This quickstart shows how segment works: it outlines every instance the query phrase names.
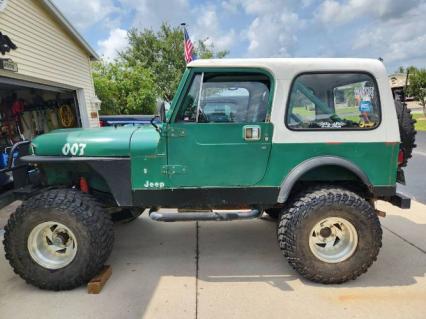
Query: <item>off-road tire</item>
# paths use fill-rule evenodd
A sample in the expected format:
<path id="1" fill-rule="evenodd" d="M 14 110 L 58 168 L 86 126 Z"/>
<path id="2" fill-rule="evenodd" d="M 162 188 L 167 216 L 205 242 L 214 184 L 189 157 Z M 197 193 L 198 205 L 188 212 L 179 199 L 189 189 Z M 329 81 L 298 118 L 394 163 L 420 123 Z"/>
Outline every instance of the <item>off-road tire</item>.
<path id="1" fill-rule="evenodd" d="M 382 245 L 382 230 L 376 213 L 371 205 L 357 194 L 340 188 L 324 187 L 300 194 L 289 208 L 282 213 L 278 228 L 278 240 L 281 250 L 291 266 L 302 276 L 311 281 L 326 284 L 339 284 L 356 278 L 367 271 L 367 270 L 377 258 L 380 249 Z M 311 230 L 315 224 L 327 217 L 339 217 L 350 221 L 355 228 L 358 236 L 358 244 L 353 254 L 346 260 L 336 263 L 330 263 L 322 261 L 313 254 L 309 245 L 309 239 Z"/>
<path id="2" fill-rule="evenodd" d="M 6 256 L 15 272 L 28 283 L 43 289 L 56 291 L 73 289 L 89 281 L 99 272 L 111 253 L 114 240 L 113 225 L 108 214 L 106 214 L 102 206 L 94 197 L 73 189 L 54 189 L 42 192 L 26 200 L 11 216 L 5 229 L 4 246 Z M 70 264 L 62 268 L 55 270 L 44 268 L 33 260 L 29 252 L 27 243 L 30 232 L 38 225 L 47 221 L 53 221 L 61 223 L 70 229 L 74 234 L 78 243 L 76 255 Z"/>
<path id="3" fill-rule="evenodd" d="M 397 114 L 400 133 L 401 144 L 400 148 L 404 154 L 403 162 L 401 165 L 402 167 L 406 166 L 408 161 L 412 156 L 412 151 L 416 146 L 415 141 L 415 137 L 416 133 L 415 126 L 416 120 L 412 118 L 411 110 L 407 108 L 407 104 L 400 101 L 395 101 L 395 106 Z"/>
<path id="4" fill-rule="evenodd" d="M 124 224 L 132 222 L 139 218 L 143 213 L 146 210 L 143 208 L 126 208 L 112 214 L 111 217 L 113 223 L 118 224 Z"/>

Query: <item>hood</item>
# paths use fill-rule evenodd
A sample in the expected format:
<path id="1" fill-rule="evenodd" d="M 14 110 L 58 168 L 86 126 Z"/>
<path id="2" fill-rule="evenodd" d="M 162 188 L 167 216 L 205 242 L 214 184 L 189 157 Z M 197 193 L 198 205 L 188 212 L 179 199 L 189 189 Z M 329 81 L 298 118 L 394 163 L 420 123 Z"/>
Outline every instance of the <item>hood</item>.
<path id="1" fill-rule="evenodd" d="M 35 155 L 44 156 L 81 156 L 104 157 L 126 157 L 130 156 L 130 143 L 133 133 L 138 130 L 156 130 L 152 127 L 127 126 L 123 127 L 109 127 L 85 129 L 66 129 L 56 130 L 33 139 L 32 143 Z"/>

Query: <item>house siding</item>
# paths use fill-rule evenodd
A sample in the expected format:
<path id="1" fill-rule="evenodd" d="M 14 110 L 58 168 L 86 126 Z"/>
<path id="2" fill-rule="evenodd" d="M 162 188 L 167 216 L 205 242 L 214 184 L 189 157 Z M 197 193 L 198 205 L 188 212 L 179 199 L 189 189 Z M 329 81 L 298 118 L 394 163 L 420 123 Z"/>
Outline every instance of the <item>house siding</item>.
<path id="1" fill-rule="evenodd" d="M 0 70 L 0 75 L 20 79 L 26 79 L 30 81 L 73 89 L 77 91 L 83 127 L 95 127 L 99 125 L 98 118 L 91 119 L 90 113 L 98 111 L 90 104 L 95 95 L 91 71 L 91 63 L 89 55 L 86 51 L 43 6 L 39 0 L 9 0 L 6 10 L 0 13 L 0 31 L 9 36 L 18 48 L 5 55 L 18 64 L 19 72 L 15 73 Z"/>

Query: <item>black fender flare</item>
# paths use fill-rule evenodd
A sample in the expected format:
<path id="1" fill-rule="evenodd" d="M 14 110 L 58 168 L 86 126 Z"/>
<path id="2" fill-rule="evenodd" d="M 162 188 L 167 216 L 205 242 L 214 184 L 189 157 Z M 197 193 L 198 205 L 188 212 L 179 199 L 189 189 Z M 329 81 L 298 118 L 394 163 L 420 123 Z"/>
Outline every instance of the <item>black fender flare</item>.
<path id="1" fill-rule="evenodd" d="M 132 206 L 133 200 L 131 181 L 131 161 L 129 157 L 78 157 L 56 156 L 46 156 L 29 155 L 21 157 L 21 160 L 26 163 L 46 165 L 50 163 L 72 163 L 77 165 L 83 163 L 87 164 L 95 172 L 104 179 L 118 206 Z"/>
<path id="2" fill-rule="evenodd" d="M 347 169 L 356 175 L 371 191 L 372 185 L 368 177 L 357 165 L 346 159 L 340 157 L 334 156 L 319 156 L 304 161 L 294 167 L 284 179 L 281 184 L 277 202 L 280 203 L 284 203 L 288 198 L 292 189 L 295 184 L 304 174 L 313 169 L 323 166 L 328 166 L 330 165 L 343 167 L 343 168 Z"/>

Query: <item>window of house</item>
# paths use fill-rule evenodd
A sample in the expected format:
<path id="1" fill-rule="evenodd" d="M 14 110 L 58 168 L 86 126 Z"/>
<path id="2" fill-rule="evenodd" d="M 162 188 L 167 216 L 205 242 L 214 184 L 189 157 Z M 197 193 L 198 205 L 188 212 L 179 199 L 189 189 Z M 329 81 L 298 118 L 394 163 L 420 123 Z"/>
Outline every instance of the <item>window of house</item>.
<path id="1" fill-rule="evenodd" d="M 297 130 L 312 129 L 316 130 L 327 129 L 372 129 L 378 126 L 380 122 L 380 103 L 378 91 L 376 83 L 372 76 L 364 73 L 318 73 L 314 74 L 303 74 L 297 77 L 293 83 L 290 94 L 286 116 L 286 124 L 291 129 Z"/>
<path id="2" fill-rule="evenodd" d="M 269 103 L 270 83 L 268 77 L 260 74 L 249 74 L 245 73 L 239 74 L 204 73 L 195 75 L 188 91 L 184 98 L 177 115 L 176 121 L 185 122 L 212 123 L 252 123 L 265 121 Z"/>

